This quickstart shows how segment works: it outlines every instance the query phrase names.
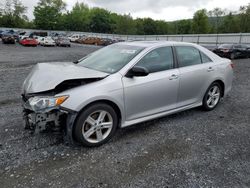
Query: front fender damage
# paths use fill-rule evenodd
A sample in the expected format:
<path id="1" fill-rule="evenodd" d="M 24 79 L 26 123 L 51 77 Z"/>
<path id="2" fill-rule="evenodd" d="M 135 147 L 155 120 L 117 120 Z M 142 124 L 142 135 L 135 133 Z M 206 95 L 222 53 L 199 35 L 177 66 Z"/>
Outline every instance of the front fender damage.
<path id="1" fill-rule="evenodd" d="M 100 80 L 104 78 L 92 78 L 90 79 L 82 79 L 66 80 L 56 86 L 53 90 L 49 90 L 42 92 L 35 93 L 31 93 L 27 94 L 27 93 L 22 94 L 23 108 L 23 117 L 25 121 L 25 129 L 29 130 L 33 133 L 47 132 L 49 131 L 53 132 L 57 134 L 64 134 L 64 139 L 66 143 L 75 144 L 73 137 L 73 129 L 74 123 L 78 113 L 75 111 L 69 109 L 63 108 L 60 106 L 51 109 L 47 109 L 35 111 L 30 108 L 29 101 L 30 97 L 41 96 L 54 96 L 66 90 L 92 83 Z"/>

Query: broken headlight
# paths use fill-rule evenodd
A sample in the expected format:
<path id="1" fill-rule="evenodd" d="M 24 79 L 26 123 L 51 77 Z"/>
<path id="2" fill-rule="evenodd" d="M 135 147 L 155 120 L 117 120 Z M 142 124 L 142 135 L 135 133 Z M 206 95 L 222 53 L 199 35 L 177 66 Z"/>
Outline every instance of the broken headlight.
<path id="1" fill-rule="evenodd" d="M 42 110 L 49 109 L 57 107 L 63 103 L 69 96 L 61 96 L 57 97 L 33 97 L 28 100 L 29 105 L 32 110 L 34 111 L 38 111 Z"/>

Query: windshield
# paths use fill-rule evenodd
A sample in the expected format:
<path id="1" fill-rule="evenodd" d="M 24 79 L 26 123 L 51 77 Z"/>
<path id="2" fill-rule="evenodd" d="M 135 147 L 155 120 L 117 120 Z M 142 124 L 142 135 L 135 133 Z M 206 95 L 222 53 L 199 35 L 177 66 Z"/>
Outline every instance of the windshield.
<path id="1" fill-rule="evenodd" d="M 114 73 L 118 71 L 122 68 L 127 64 L 144 49 L 143 47 L 133 46 L 121 44 L 115 44 L 101 49 L 89 55 L 80 61 L 78 65 L 80 65 L 90 69 L 98 70 L 99 71 L 109 73 Z"/>

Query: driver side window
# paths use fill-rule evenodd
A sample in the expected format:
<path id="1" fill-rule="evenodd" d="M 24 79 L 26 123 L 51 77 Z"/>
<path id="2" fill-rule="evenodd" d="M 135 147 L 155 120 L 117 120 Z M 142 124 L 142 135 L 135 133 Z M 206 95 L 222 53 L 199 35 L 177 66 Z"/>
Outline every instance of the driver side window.
<path id="1" fill-rule="evenodd" d="M 162 71 L 172 69 L 173 67 L 174 62 L 173 57 L 172 48 L 170 47 L 161 47 L 150 52 L 141 59 L 136 65 L 137 66 L 143 67 L 147 69 L 148 69 L 149 73 L 159 72 Z"/>

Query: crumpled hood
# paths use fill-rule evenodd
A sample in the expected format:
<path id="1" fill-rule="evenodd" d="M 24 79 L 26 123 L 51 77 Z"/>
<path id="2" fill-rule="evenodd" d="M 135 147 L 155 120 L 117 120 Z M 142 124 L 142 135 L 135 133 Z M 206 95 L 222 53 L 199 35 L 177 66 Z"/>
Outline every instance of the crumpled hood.
<path id="1" fill-rule="evenodd" d="M 23 94 L 30 93 L 35 93 L 52 90 L 58 85 L 64 81 L 68 80 L 79 79 L 80 79 L 103 78 L 109 75 L 109 74 L 90 69 L 74 64 L 71 62 L 56 62 L 52 63 L 40 63 L 34 66 L 32 70 L 28 76 L 25 80 L 23 86 L 23 91 L 22 89 Z"/>

